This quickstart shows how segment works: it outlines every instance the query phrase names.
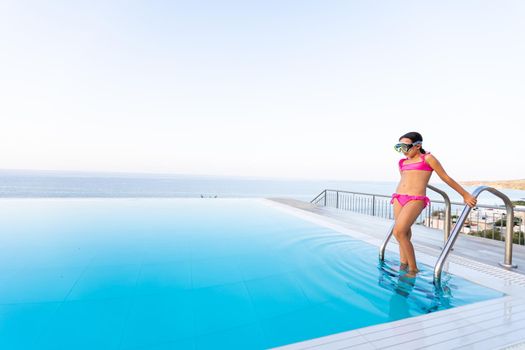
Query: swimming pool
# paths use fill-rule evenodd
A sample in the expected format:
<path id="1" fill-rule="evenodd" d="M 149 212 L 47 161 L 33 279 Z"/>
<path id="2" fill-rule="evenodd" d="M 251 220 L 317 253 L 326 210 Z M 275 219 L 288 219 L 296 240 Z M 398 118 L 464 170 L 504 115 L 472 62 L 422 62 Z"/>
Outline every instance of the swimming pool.
<path id="1" fill-rule="evenodd" d="M 443 289 L 434 290 L 431 267 L 422 265 L 422 274 L 416 279 L 403 278 L 396 269 L 397 261 L 391 260 L 379 265 L 376 247 L 331 229 L 317 225 L 279 210 L 260 199 L 12 199 L 0 201 L 1 222 L 0 227 L 0 349 L 265 349 L 331 334 L 419 315 L 503 296 L 500 292 L 470 282 L 456 276 L 444 275 Z"/>

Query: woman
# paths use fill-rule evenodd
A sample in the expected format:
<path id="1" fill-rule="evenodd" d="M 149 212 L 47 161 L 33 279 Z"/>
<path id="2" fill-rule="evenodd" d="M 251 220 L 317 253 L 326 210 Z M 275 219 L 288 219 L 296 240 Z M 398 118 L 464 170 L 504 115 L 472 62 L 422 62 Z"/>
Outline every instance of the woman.
<path id="1" fill-rule="evenodd" d="M 474 207 L 477 202 L 476 198 L 469 193 L 446 173 L 437 158 L 422 148 L 422 135 L 416 132 L 409 132 L 399 138 L 400 143 L 396 144 L 395 148 L 398 152 L 402 152 L 407 157 L 399 161 L 399 169 L 401 178 L 396 191 L 392 196 L 391 202 L 394 206 L 394 214 L 395 222 L 393 233 L 399 243 L 401 268 L 408 271 L 406 276 L 413 277 L 419 271 L 416 264 L 414 249 L 411 240 L 411 227 L 421 212 L 430 202 L 426 194 L 426 188 L 433 170 L 437 173 L 440 178 L 463 197 L 465 204 Z"/>

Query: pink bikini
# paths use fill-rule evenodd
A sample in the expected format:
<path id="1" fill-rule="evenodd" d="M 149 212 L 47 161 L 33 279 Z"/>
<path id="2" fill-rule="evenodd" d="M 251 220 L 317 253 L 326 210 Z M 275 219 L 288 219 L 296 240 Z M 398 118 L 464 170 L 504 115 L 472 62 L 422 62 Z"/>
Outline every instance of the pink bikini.
<path id="1" fill-rule="evenodd" d="M 422 161 L 415 163 L 404 164 L 404 161 L 409 158 L 400 159 L 399 163 L 399 167 L 401 171 L 406 170 L 414 170 L 433 171 L 432 167 L 425 162 L 425 157 L 431 152 L 422 155 Z M 428 206 L 431 200 L 426 196 L 412 195 L 393 193 L 392 198 L 390 203 L 393 204 L 395 197 L 402 206 L 403 206 L 407 203 L 412 200 L 424 200 L 425 204 L 424 208 Z"/>

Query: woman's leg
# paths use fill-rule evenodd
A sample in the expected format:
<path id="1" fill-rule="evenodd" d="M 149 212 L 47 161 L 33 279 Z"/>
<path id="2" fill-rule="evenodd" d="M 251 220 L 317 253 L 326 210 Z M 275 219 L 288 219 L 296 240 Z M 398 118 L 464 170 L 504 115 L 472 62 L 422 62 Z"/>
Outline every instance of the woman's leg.
<path id="1" fill-rule="evenodd" d="M 410 271 L 414 272 L 418 271 L 415 259 L 415 255 L 413 246 L 410 240 L 411 236 L 411 227 L 421 212 L 425 204 L 423 200 L 411 200 L 404 205 L 399 212 L 396 219 L 393 232 L 400 246 L 400 249 L 403 253 L 403 257 L 408 264 Z"/>
<path id="2" fill-rule="evenodd" d="M 403 207 L 402 206 L 399 202 L 397 198 L 396 197 L 393 201 L 393 205 L 394 217 L 395 221 L 397 221 L 397 219 Z M 399 245 L 399 251 L 401 267 L 404 267 L 402 266 L 407 264 L 407 263 L 404 251 L 401 245 Z"/>
<path id="3" fill-rule="evenodd" d="M 397 218 L 402 208 L 403 208 L 399 202 L 397 198 L 396 197 L 393 201 L 393 203 L 394 219 L 397 220 Z M 401 267 L 409 266 L 408 265 L 406 255 L 401 245 L 399 245 L 399 251 Z M 410 240 L 412 235 L 411 228 L 409 228 L 408 235 L 408 239 Z"/>
<path id="4" fill-rule="evenodd" d="M 400 244 L 400 261 L 403 266 L 404 267 L 408 267 L 408 262 L 406 256 L 406 254 L 402 250 Z M 411 238 L 412 234 L 411 229 L 409 229 L 408 234 L 408 240 L 411 241 Z"/>

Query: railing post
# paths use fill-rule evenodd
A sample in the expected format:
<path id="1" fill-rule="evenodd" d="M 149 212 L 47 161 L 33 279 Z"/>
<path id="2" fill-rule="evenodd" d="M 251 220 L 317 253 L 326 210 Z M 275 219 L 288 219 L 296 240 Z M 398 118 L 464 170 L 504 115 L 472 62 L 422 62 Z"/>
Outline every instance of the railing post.
<path id="1" fill-rule="evenodd" d="M 384 259 L 386 247 L 393 233 L 393 230 L 395 226 L 395 222 L 394 224 L 392 224 L 385 239 L 381 245 L 379 251 L 379 257 L 380 261 L 384 261 Z"/>
<path id="2" fill-rule="evenodd" d="M 324 197 L 324 205 L 326 208 L 327 202 L 327 190 L 323 191 L 325 192 Z"/>
<path id="3" fill-rule="evenodd" d="M 518 266 L 513 264 L 512 263 L 513 234 L 514 220 L 514 215 L 513 211 L 512 204 L 509 199 L 509 203 L 505 202 L 507 215 L 506 216 L 506 231 L 505 246 L 505 250 L 504 261 L 499 263 L 502 266 L 506 268 L 515 268 Z"/>
<path id="4" fill-rule="evenodd" d="M 471 209 L 467 204 L 463 210 L 454 227 L 450 237 L 447 241 L 439 257 L 438 258 L 434 268 L 434 284 L 439 285 L 441 281 L 441 274 L 444 263 L 447 257 L 450 252 L 453 245 L 458 236 L 464 221 L 465 221 Z"/>
<path id="5" fill-rule="evenodd" d="M 339 191 L 336 191 L 336 208 L 339 208 Z"/>
<path id="6" fill-rule="evenodd" d="M 324 190 L 320 193 L 313 199 L 309 202 L 311 203 L 316 204 L 318 204 L 321 199 L 323 199 L 322 197 L 323 195 L 326 196 L 326 189 Z"/>
<path id="7" fill-rule="evenodd" d="M 444 199 L 445 205 L 444 231 L 444 244 L 445 242 L 445 245 L 449 238 L 451 229 L 451 204 L 449 196 L 443 191 L 431 185 L 427 185 L 427 187 L 437 193 L 441 194 Z M 430 208 L 431 206 L 429 204 L 429 224 L 430 222 L 432 213 L 430 212 Z"/>
<path id="8" fill-rule="evenodd" d="M 373 195 L 372 198 L 373 203 L 372 204 L 372 216 L 375 216 L 375 195 Z"/>

